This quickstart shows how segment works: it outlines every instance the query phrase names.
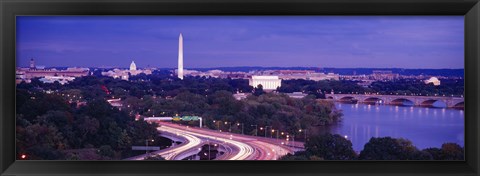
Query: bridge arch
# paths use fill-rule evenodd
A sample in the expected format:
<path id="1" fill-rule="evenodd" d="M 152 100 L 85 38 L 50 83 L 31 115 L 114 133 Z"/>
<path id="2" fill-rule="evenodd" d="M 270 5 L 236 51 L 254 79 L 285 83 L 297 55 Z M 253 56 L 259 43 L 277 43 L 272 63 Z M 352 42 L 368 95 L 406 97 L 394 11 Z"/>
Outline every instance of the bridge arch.
<path id="1" fill-rule="evenodd" d="M 414 106 L 415 104 L 415 102 L 407 98 L 397 98 L 392 100 L 388 103 L 392 105 L 405 106 Z"/>
<path id="2" fill-rule="evenodd" d="M 463 101 L 458 103 L 457 103 L 452 107 L 455 108 L 462 108 L 463 110 L 464 106 L 464 102 Z"/>
<path id="3" fill-rule="evenodd" d="M 346 100 L 355 99 L 355 97 L 351 96 L 345 96 L 343 97 L 342 97 L 338 100 Z"/>
<path id="4" fill-rule="evenodd" d="M 340 102 L 349 103 L 356 103 L 358 101 L 355 97 L 351 96 L 343 96 L 345 97 L 341 97 L 339 100 Z"/>
<path id="5" fill-rule="evenodd" d="M 364 103 L 371 104 L 381 104 L 385 103 L 385 100 L 381 98 L 377 97 L 366 97 L 363 101 Z"/>
<path id="6" fill-rule="evenodd" d="M 434 107 L 442 107 L 439 103 L 445 103 L 447 108 L 464 108 L 464 97 L 456 97 L 420 96 L 387 95 L 361 94 L 328 94 L 325 98 L 346 103 L 367 103 L 382 100 L 384 104 L 390 105 L 413 106 L 430 106 L 434 105 Z"/>
<path id="7" fill-rule="evenodd" d="M 437 103 L 438 106 L 438 103 L 440 103 L 440 107 L 446 107 L 448 106 L 446 101 L 437 99 L 430 99 L 428 100 L 422 101 L 419 105 L 419 106 L 426 107 L 437 107 L 433 104 Z"/>

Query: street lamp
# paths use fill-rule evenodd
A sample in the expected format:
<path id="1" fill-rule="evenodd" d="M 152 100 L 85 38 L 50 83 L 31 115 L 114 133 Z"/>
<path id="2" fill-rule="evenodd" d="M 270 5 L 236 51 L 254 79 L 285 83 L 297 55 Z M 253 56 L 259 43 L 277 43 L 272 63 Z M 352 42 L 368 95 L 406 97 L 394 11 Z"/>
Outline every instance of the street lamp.
<path id="1" fill-rule="evenodd" d="M 244 125 L 245 124 L 241 123 L 237 123 L 237 126 L 241 126 L 239 125 L 241 124 L 242 128 L 241 133 L 243 136 L 244 132 Z"/>
<path id="2" fill-rule="evenodd" d="M 231 132 L 231 124 L 233 123 L 225 121 L 224 125 L 225 123 L 225 125 L 230 124 L 229 128 L 229 132 Z"/>
<path id="3" fill-rule="evenodd" d="M 220 120 L 217 124 L 217 128 L 220 132 Z M 213 120 L 214 125 L 216 122 L 216 120 Z"/>
<path id="4" fill-rule="evenodd" d="M 257 125 L 252 125 L 250 126 L 255 126 L 255 136 L 257 136 Z"/>
<path id="5" fill-rule="evenodd" d="M 145 140 L 146 146 L 145 151 L 146 149 L 146 154 L 148 154 L 148 143 L 149 141 L 154 142 L 154 140 L 153 139 L 149 140 L 147 140 L 149 139 Z"/>
<path id="6" fill-rule="evenodd" d="M 276 142 L 278 142 L 279 136 L 279 130 L 275 131 L 277 132 L 276 135 L 276 139 L 277 137 Z"/>
<path id="7" fill-rule="evenodd" d="M 210 143 L 209 139 L 207 139 L 208 147 L 208 160 L 210 160 L 210 159 L 211 155 L 210 157 L 211 153 L 210 147 Z"/>
<path id="8" fill-rule="evenodd" d="M 305 134 L 304 138 L 305 142 L 307 141 L 307 129 L 300 129 L 299 128 L 299 132 L 302 132 L 302 130 L 304 131 L 304 136 Z"/>
<path id="9" fill-rule="evenodd" d="M 293 133 L 292 138 L 292 142 L 293 140 L 292 145 L 294 149 L 293 152 L 294 156 L 295 154 L 295 136 Z"/>
<path id="10" fill-rule="evenodd" d="M 268 127 L 273 127 L 271 126 L 265 126 L 265 139 L 267 136 Z"/>

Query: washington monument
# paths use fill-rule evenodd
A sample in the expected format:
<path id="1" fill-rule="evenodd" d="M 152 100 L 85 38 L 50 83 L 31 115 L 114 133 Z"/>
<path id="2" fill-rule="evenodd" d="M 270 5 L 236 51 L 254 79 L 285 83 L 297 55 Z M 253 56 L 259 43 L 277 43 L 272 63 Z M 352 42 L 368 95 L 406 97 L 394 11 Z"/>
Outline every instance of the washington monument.
<path id="1" fill-rule="evenodd" d="M 179 38 L 179 42 L 178 59 L 178 71 L 177 69 L 178 78 L 182 79 L 183 81 L 183 38 L 181 32 Z"/>

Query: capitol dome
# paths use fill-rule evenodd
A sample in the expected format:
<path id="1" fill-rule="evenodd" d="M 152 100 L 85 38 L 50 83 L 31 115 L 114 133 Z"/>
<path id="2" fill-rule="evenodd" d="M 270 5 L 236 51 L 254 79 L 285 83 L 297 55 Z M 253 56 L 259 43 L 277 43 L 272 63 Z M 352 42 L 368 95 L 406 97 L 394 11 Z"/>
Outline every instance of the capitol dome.
<path id="1" fill-rule="evenodd" d="M 133 71 L 137 70 L 136 65 L 133 60 L 132 63 L 130 65 L 130 70 Z"/>

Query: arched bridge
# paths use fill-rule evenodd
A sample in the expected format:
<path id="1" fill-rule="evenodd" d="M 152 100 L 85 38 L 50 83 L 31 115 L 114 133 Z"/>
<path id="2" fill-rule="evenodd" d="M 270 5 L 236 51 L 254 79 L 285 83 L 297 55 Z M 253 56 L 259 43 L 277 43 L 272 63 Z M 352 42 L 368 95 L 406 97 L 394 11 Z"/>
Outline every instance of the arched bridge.
<path id="1" fill-rule="evenodd" d="M 393 95 L 389 95 L 367 94 L 328 94 L 325 96 L 329 99 L 332 99 L 336 101 L 345 102 L 357 101 L 359 103 L 379 103 L 391 105 L 403 105 L 405 101 L 410 102 L 414 105 L 417 106 L 431 107 L 436 101 L 444 102 L 448 108 L 464 108 L 464 98 L 462 97 L 433 96 L 415 96 Z"/>

